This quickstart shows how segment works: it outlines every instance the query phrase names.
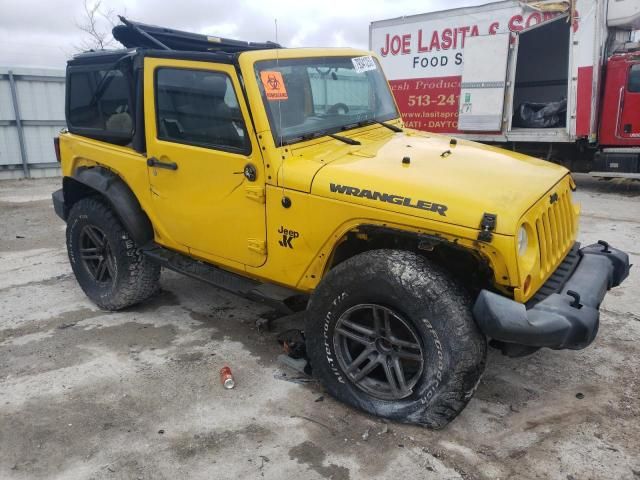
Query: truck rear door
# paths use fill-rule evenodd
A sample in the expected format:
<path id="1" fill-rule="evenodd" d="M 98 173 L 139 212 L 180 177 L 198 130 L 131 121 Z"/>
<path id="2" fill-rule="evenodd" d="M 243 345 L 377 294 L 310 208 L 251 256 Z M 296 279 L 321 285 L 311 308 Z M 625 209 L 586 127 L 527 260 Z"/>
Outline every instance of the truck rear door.
<path id="1" fill-rule="evenodd" d="M 463 70 L 461 88 L 459 119 L 459 130 L 464 131 L 498 132 L 502 130 L 506 81 L 509 50 L 510 33 L 470 37 L 465 39 Z"/>

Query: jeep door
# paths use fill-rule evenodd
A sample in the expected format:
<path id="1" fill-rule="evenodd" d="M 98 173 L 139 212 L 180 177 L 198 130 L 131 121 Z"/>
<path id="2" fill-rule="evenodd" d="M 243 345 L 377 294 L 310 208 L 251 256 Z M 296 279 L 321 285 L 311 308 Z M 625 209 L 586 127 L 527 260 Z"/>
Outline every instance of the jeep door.
<path id="1" fill-rule="evenodd" d="M 144 62 L 145 116 L 148 172 L 157 242 L 189 253 L 194 256 L 241 269 L 243 265 L 260 266 L 266 259 L 264 167 L 234 65 L 229 64 L 147 57 Z"/>

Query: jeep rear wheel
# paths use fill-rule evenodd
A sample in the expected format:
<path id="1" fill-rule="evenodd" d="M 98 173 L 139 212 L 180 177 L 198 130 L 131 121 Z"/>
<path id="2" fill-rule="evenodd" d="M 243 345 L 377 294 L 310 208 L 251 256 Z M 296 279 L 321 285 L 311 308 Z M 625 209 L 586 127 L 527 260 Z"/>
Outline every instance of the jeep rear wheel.
<path id="1" fill-rule="evenodd" d="M 159 288 L 160 267 L 144 256 L 107 203 L 98 197 L 87 197 L 74 204 L 69 214 L 66 232 L 67 248 L 72 269 L 80 286 L 88 297 L 98 306 L 107 310 L 118 310 L 143 301 L 149 297 Z"/>
<path id="2" fill-rule="evenodd" d="M 471 302 L 462 288 L 446 273 L 423 257 L 410 252 L 386 250 L 375 250 L 358 255 L 342 263 L 329 272 L 313 294 L 309 305 L 305 332 L 308 353 L 314 372 L 331 395 L 369 413 L 402 422 L 419 424 L 433 428 L 442 428 L 460 413 L 472 396 L 483 372 L 486 358 L 486 340 L 477 327 L 471 315 Z"/>

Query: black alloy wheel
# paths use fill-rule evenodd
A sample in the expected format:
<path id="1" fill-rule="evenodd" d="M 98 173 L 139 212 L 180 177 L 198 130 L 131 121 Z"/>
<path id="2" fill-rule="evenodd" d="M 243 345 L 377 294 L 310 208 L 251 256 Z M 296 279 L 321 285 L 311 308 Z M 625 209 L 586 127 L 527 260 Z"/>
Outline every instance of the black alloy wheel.
<path id="1" fill-rule="evenodd" d="M 417 332 L 399 314 L 384 306 L 372 304 L 358 304 L 345 311 L 338 320 L 334 332 L 334 346 L 338 363 L 349 380 L 366 393 L 383 400 L 395 400 L 405 398 L 411 394 L 422 373 L 424 360 L 422 347 Z"/>
<path id="2" fill-rule="evenodd" d="M 80 257 L 83 264 L 95 282 L 107 284 L 112 283 L 116 277 L 116 261 L 111 248 L 107 237 L 103 231 L 94 225 L 85 225 L 80 234 Z"/>

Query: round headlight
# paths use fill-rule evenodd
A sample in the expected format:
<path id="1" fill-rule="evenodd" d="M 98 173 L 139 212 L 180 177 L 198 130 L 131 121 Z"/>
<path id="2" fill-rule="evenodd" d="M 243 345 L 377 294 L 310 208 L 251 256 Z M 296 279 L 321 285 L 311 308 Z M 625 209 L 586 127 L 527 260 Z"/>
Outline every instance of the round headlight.
<path id="1" fill-rule="evenodd" d="M 528 236 L 527 231 L 524 225 L 519 228 L 517 240 L 518 244 L 518 255 L 523 256 L 527 250 L 528 244 Z"/>

